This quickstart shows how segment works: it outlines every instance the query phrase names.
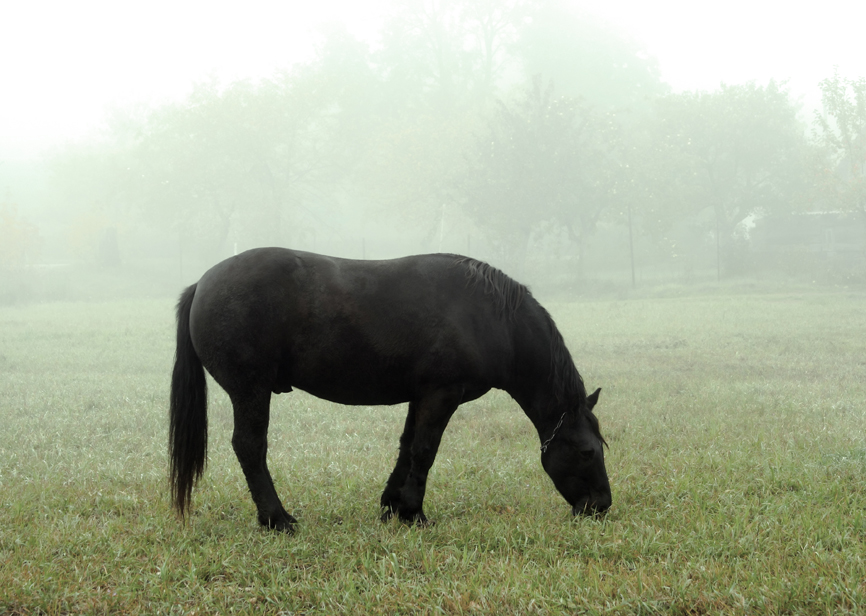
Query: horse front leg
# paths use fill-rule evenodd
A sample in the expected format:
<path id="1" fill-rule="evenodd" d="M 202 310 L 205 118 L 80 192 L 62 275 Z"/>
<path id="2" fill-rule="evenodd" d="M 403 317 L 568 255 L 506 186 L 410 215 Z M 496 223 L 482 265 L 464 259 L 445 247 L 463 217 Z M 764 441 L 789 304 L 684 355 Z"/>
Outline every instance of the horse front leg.
<path id="1" fill-rule="evenodd" d="M 232 396 L 234 415 L 234 429 L 232 439 L 232 445 L 244 473 L 252 497 L 257 509 L 259 523 L 272 529 L 292 533 L 297 520 L 285 510 L 276 492 L 267 464 L 267 435 L 269 419 L 270 390 L 251 395 L 243 396 Z"/>
<path id="2" fill-rule="evenodd" d="M 439 390 L 418 400 L 414 415 L 414 435 L 408 457 L 409 467 L 399 493 L 399 499 L 396 505 L 397 514 L 404 522 L 422 525 L 428 524 L 428 520 L 423 511 L 423 501 L 425 496 L 428 473 L 434 462 L 443 433 L 450 419 L 460 402 L 462 395 L 462 389 L 453 389 Z"/>
<path id="3" fill-rule="evenodd" d="M 416 402 L 412 401 L 409 405 L 403 431 L 400 438 L 398 458 L 394 468 L 387 482 L 380 501 L 380 505 L 382 509 L 381 520 L 386 521 L 398 513 L 400 501 L 400 494 L 408 476 L 411 466 L 411 450 L 415 432 L 415 422 Z"/>

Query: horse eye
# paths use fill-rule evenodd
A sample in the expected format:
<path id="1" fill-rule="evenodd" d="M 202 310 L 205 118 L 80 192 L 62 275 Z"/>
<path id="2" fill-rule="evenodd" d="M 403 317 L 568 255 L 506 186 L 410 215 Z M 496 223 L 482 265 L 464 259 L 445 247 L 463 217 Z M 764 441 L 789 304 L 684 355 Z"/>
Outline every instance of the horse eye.
<path id="1" fill-rule="evenodd" d="M 580 450 L 580 456 L 581 460 L 585 462 L 592 460 L 596 452 L 592 449 L 588 450 Z"/>

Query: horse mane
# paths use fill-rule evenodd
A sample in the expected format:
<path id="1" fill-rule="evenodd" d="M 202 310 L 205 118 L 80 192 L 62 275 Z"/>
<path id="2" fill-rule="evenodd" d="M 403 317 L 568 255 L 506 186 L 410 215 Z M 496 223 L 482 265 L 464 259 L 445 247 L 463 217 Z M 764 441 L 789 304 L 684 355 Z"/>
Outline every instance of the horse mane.
<path id="1" fill-rule="evenodd" d="M 558 403 L 563 404 L 575 399 L 580 403 L 586 402 L 587 394 L 583 380 L 577 369 L 561 335 L 552 318 L 543 306 L 538 305 L 551 329 L 551 376 L 556 397 Z M 594 433 L 604 445 L 608 444 L 600 432 L 600 427 L 597 417 L 589 410 L 584 411 Z M 577 408 L 584 409 L 587 408 L 582 404 Z"/>
<path id="2" fill-rule="evenodd" d="M 526 298 L 533 298 L 529 289 L 498 269 L 489 264 L 470 257 L 458 257 L 454 264 L 466 267 L 467 285 L 477 286 L 483 283 L 485 295 L 492 295 L 496 306 L 496 310 L 500 317 L 511 318 Z M 586 401 L 586 388 L 562 336 L 549 313 L 538 301 L 534 302 L 550 332 L 550 379 L 558 404 L 565 404 L 576 399 L 579 405 Z M 605 444 L 596 417 L 590 412 L 586 412 L 593 430 L 598 438 Z"/>
<path id="3" fill-rule="evenodd" d="M 466 269 L 467 286 L 471 285 L 475 287 L 483 283 L 485 295 L 493 295 L 497 313 L 501 317 L 512 318 L 526 296 L 531 296 L 528 288 L 511 278 L 500 270 L 484 262 L 468 257 L 459 257 L 453 265 L 463 265 Z"/>
<path id="4" fill-rule="evenodd" d="M 464 266 L 466 270 L 467 285 L 484 285 L 484 293 L 493 296 L 499 317 L 512 318 L 525 299 L 533 297 L 528 288 L 508 276 L 500 270 L 484 262 L 468 257 L 458 257 L 454 264 Z M 537 302 L 533 302 L 537 307 L 545 324 L 549 329 L 551 341 L 551 365 L 550 378 L 557 403 L 561 405 L 576 400 L 580 409 L 587 396 L 584 381 L 575 366 L 571 355 L 553 319 L 544 307 Z M 591 426 L 597 437 L 604 443 L 597 419 L 591 412 L 587 412 Z"/>
<path id="5" fill-rule="evenodd" d="M 551 329 L 551 349 L 552 379 L 557 400 L 563 402 L 577 399 L 580 403 L 586 400 L 587 394 L 583 380 L 575 366 L 571 355 L 565 344 L 564 339 L 547 311 L 541 305 L 540 307 Z"/>
<path id="6" fill-rule="evenodd" d="M 532 296 L 528 288 L 489 264 L 469 257 L 462 257 L 455 260 L 455 265 L 463 265 L 466 269 L 467 284 L 476 287 L 480 284 L 484 284 L 484 293 L 493 297 L 499 317 L 512 318 L 524 299 Z M 575 399 L 581 402 L 586 399 L 586 391 L 581 377 L 575 367 L 571 356 L 559 331 L 547 310 L 537 302 L 533 302 L 539 311 L 543 321 L 549 330 L 551 339 L 551 379 L 557 401 L 561 403 Z"/>

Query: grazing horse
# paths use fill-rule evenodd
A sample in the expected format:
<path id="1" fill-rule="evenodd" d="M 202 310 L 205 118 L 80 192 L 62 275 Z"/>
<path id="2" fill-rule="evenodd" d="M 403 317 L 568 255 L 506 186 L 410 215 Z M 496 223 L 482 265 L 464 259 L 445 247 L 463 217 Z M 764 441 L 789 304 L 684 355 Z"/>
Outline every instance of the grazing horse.
<path id="1" fill-rule="evenodd" d="M 169 442 L 171 491 L 174 506 L 183 517 L 190 510 L 192 487 L 204 472 L 207 442 L 205 368 L 230 397 L 234 416 L 233 447 L 244 473 L 262 525 L 291 533 L 297 521 L 283 506 L 275 490 L 266 460 L 270 396 L 298 388 L 320 398 L 347 405 L 387 405 L 409 402 L 396 464 L 381 496 L 382 520 L 395 515 L 408 523 L 427 523 L 422 507 L 428 475 L 449 419 L 460 404 L 479 398 L 492 388 L 504 389 L 516 400 L 540 434 L 542 465 L 575 514 L 603 513 L 612 504 L 599 426 L 593 411 L 600 389 L 589 395 L 553 320 L 525 287 L 486 263 L 457 255 L 435 254 L 376 261 L 342 259 L 280 248 L 259 248 L 221 261 L 181 294 L 177 309 L 177 350 L 171 385 Z"/>

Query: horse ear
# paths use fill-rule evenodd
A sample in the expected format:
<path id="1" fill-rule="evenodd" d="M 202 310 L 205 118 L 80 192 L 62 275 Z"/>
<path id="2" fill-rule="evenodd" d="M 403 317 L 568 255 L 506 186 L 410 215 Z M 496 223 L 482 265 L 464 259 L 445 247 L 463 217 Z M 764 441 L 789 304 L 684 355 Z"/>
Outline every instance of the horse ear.
<path id="1" fill-rule="evenodd" d="M 601 389 L 599 388 L 587 397 L 587 406 L 588 410 L 592 410 L 598 402 L 598 399 Z"/>

